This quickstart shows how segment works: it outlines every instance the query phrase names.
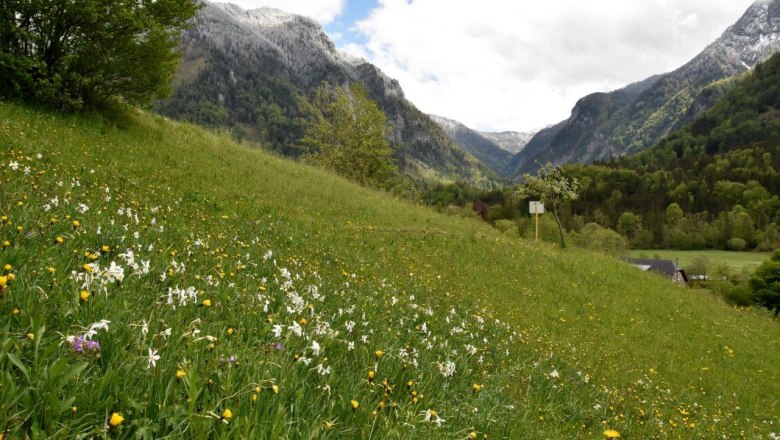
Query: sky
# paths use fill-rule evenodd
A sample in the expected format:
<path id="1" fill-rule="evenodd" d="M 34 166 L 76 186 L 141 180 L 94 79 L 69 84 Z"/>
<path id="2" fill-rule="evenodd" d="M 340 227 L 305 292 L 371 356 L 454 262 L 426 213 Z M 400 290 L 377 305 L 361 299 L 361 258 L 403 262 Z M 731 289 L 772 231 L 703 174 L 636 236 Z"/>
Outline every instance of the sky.
<path id="1" fill-rule="evenodd" d="M 534 131 L 567 119 L 577 100 L 591 93 L 611 91 L 653 75 L 670 71 L 684 64 L 707 46 L 740 17 L 755 0 L 363 0 L 227 0 L 248 9 L 268 5 L 317 20 L 340 49 L 366 59 L 400 82 L 407 98 L 421 110 L 457 120 L 473 128 L 489 131 Z"/>

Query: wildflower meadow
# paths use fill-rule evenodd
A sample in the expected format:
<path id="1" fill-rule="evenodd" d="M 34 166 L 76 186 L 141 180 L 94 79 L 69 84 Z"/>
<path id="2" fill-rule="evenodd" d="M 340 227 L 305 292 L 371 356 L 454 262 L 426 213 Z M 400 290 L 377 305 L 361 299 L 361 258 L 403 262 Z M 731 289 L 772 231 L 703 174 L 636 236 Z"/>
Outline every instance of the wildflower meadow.
<path id="1" fill-rule="evenodd" d="M 780 433 L 780 327 L 761 310 L 733 308 L 715 298 L 682 289 L 606 257 L 510 239 L 475 221 L 447 217 L 356 185 L 322 171 L 278 158 L 218 135 L 140 112 L 112 122 L 96 116 L 61 116 L 2 103 L 0 113 L 0 438 L 161 438 L 342 439 L 733 438 L 777 438 Z"/>

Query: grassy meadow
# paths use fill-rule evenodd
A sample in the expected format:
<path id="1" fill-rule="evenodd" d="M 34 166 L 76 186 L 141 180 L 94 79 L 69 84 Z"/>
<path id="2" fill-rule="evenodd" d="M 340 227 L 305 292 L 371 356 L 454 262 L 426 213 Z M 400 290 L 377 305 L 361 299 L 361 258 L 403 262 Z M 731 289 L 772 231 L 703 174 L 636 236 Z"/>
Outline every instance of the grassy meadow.
<path id="1" fill-rule="evenodd" d="M 508 238 L 482 222 L 451 217 L 358 186 L 322 171 L 279 158 L 213 133 L 137 111 L 115 125 L 97 117 L 61 116 L 0 102 L 0 289 L 0 429 L 7 438 L 303 438 L 476 439 L 603 438 L 614 430 L 626 438 L 768 438 L 780 432 L 780 324 L 764 310 L 736 308 L 642 272 L 611 257 Z"/>

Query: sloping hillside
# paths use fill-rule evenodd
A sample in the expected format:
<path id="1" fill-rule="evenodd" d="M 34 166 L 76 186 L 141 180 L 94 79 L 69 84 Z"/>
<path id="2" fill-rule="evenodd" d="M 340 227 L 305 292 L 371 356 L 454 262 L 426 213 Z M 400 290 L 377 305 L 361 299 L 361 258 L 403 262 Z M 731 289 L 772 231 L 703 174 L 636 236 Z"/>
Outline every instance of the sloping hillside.
<path id="1" fill-rule="evenodd" d="M 480 222 L 447 217 L 360 187 L 332 175 L 235 144 L 231 139 L 139 112 L 115 125 L 98 118 L 63 117 L 0 102 L 0 236 L 1 243 L 0 428 L 11 438 L 28 437 L 353 438 L 596 438 L 612 428 L 628 438 L 766 437 L 780 430 L 779 325 L 761 311 L 734 309 L 708 296 L 680 288 L 607 257 L 510 240 Z"/>

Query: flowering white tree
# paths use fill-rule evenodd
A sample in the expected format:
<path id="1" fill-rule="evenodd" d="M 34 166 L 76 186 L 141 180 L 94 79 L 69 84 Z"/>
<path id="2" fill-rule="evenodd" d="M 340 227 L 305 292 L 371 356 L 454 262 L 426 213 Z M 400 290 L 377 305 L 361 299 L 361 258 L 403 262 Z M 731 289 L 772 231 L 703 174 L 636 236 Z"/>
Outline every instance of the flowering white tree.
<path id="1" fill-rule="evenodd" d="M 520 198 L 527 198 L 533 196 L 539 197 L 546 205 L 551 207 L 560 233 L 561 247 L 565 248 L 566 246 L 563 230 L 557 211 L 560 204 L 567 201 L 575 200 L 578 198 L 581 187 L 579 181 L 575 178 L 567 178 L 563 173 L 561 167 L 555 167 L 549 162 L 539 170 L 537 175 L 524 174 L 523 179 L 523 183 L 517 188 L 516 195 Z"/>

